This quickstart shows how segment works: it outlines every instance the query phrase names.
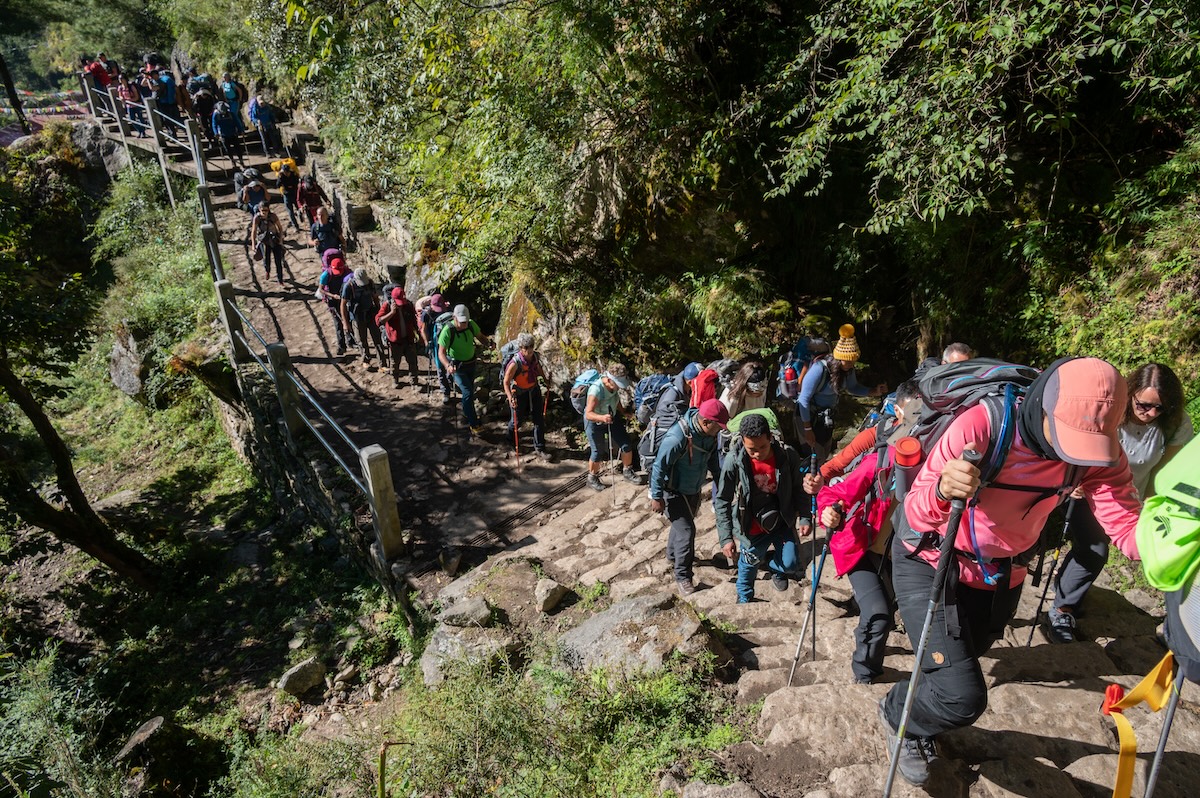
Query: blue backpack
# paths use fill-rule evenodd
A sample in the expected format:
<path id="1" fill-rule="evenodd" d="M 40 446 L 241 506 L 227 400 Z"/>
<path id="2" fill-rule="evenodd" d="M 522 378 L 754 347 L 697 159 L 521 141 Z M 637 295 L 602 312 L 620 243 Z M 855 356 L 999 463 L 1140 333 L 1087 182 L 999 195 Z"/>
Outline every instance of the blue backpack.
<path id="1" fill-rule="evenodd" d="M 575 380 L 570 391 L 570 400 L 572 405 L 581 416 L 586 412 L 587 398 L 590 387 L 600 379 L 602 373 L 593 367 L 582 372 Z"/>
<path id="2" fill-rule="evenodd" d="M 785 389 L 785 374 L 788 368 L 794 369 L 797 376 L 796 381 L 797 390 L 803 379 L 808 368 L 817 357 L 827 354 L 831 351 L 828 342 L 823 338 L 811 336 L 803 336 L 789 351 L 780 356 L 777 377 L 777 396 L 794 399 L 796 396 L 789 396 Z"/>
<path id="3" fill-rule="evenodd" d="M 649 415 L 653 414 L 662 392 L 672 384 L 672 378 L 666 374 L 656 373 L 642 378 L 636 385 L 634 395 L 634 411 L 640 411 L 643 406 L 647 406 Z"/>

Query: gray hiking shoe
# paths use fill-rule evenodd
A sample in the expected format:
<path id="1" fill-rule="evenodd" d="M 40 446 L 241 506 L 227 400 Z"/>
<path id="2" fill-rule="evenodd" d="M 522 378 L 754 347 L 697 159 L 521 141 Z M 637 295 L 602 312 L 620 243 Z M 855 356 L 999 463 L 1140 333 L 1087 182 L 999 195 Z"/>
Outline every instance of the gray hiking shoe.
<path id="1" fill-rule="evenodd" d="M 608 487 L 600 478 L 597 474 L 592 473 L 588 475 L 587 482 L 587 486 L 597 491 L 602 491 Z"/>
<path id="2" fill-rule="evenodd" d="M 1048 616 L 1048 628 L 1050 641 L 1054 643 L 1070 643 L 1076 641 L 1075 628 L 1075 619 L 1072 613 L 1051 607 Z"/>
<path id="3" fill-rule="evenodd" d="M 635 485 L 642 485 L 646 484 L 646 478 L 632 470 L 632 468 L 624 469 L 623 478 L 627 481 Z"/>
<path id="4" fill-rule="evenodd" d="M 779 592 L 784 592 L 788 589 L 789 583 L 787 576 L 780 574 L 772 574 L 772 587 Z"/>
<path id="5" fill-rule="evenodd" d="M 929 767 L 937 758 L 936 749 L 932 738 L 911 738 L 906 736 L 901 742 L 898 754 L 898 771 L 903 778 L 914 786 L 923 786 L 929 779 Z M 896 732 L 888 720 L 884 708 L 885 699 L 881 699 L 878 704 L 878 716 L 886 734 L 889 758 L 895 746 L 897 737 Z"/>
<path id="6" fill-rule="evenodd" d="M 697 590 L 692 579 L 679 579 L 677 583 L 678 590 L 681 596 L 687 597 L 693 595 Z"/>

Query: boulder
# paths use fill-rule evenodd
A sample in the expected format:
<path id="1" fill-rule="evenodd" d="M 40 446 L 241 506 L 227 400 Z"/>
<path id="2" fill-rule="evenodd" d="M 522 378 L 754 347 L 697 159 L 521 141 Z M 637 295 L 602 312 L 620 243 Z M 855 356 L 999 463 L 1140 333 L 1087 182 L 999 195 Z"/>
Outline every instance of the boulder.
<path id="1" fill-rule="evenodd" d="M 420 661 L 424 682 L 428 686 L 434 686 L 445 680 L 447 667 L 453 662 L 486 663 L 519 651 L 520 645 L 510 636 L 498 630 L 479 628 L 461 628 L 440 624 L 429 639 Z"/>
<path id="2" fill-rule="evenodd" d="M 485 598 L 474 596 L 458 600 L 438 615 L 438 620 L 447 625 L 459 627 L 487 627 L 492 625 L 492 610 Z"/>
<path id="3" fill-rule="evenodd" d="M 712 651 L 720 664 L 729 661 L 731 657 L 722 645 L 707 632 L 694 608 L 668 592 L 622 600 L 593 616 L 561 637 L 562 659 L 569 666 L 584 669 L 600 667 L 630 674 L 640 670 L 658 670 L 673 653 L 694 657 L 704 651 Z"/>
<path id="4" fill-rule="evenodd" d="M 760 798 L 761 794 L 755 789 L 749 785 L 739 781 L 729 785 L 711 785 L 700 782 L 689 783 L 683 790 L 683 798 Z"/>
<path id="5" fill-rule="evenodd" d="M 548 613 L 554 610 L 565 596 L 570 592 L 568 588 L 551 579 L 543 578 L 536 583 L 534 597 L 535 605 L 540 612 Z"/>
<path id="6" fill-rule="evenodd" d="M 314 656 L 305 660 L 288 670 L 278 681 L 277 688 L 294 696 L 299 697 L 311 690 L 323 684 L 326 671 L 324 665 Z"/>
<path id="7" fill-rule="evenodd" d="M 969 798 L 1015 798 L 1032 795 L 1045 795 L 1057 798 L 1083 798 L 1072 782 L 1071 777 L 1047 761 L 1025 757 L 1017 757 L 1009 759 L 988 761 L 980 764 L 978 781 L 970 787 Z"/>
<path id="8" fill-rule="evenodd" d="M 109 367 L 110 379 L 119 390 L 144 405 L 148 400 L 145 390 L 145 382 L 148 372 L 146 357 L 141 352 L 137 341 L 128 327 L 119 324 L 114 334 L 114 340 L 109 359 Z"/>
<path id="9" fill-rule="evenodd" d="M 1074 781 L 1076 792 L 1086 798 L 1107 798 L 1112 795 L 1113 787 L 1117 769 L 1118 757 L 1116 753 L 1085 756 L 1066 766 L 1064 770 Z M 1135 761 L 1131 794 L 1131 798 L 1143 798 L 1149 771 L 1149 764 L 1146 757 L 1142 756 Z M 1164 796 L 1168 793 L 1156 790 L 1157 795 Z"/>

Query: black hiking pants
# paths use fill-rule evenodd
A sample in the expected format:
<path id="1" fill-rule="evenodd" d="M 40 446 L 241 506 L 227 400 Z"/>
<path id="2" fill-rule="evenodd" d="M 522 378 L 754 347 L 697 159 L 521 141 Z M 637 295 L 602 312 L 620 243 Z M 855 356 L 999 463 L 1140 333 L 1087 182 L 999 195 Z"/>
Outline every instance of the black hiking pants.
<path id="1" fill-rule="evenodd" d="M 953 638 L 947 631 L 945 601 L 938 602 L 934 613 L 922 668 L 907 727 L 908 737 L 930 737 L 945 731 L 972 725 L 987 707 L 987 689 L 978 660 L 1003 633 L 1004 627 L 1013 617 L 1021 592 L 1021 585 L 1003 593 L 958 585 L 954 594 L 961 628 L 959 636 Z M 935 575 L 934 567 L 922 560 L 907 558 L 909 553 L 896 534 L 892 541 L 893 580 L 899 611 L 915 652 L 918 645 Z M 889 723 L 896 729 L 901 716 L 909 681 L 904 679 L 893 686 L 885 698 L 884 709 Z M 1004 606 L 993 606 L 993 599 L 1003 600 Z"/>
<path id="2" fill-rule="evenodd" d="M 667 556 L 672 565 L 676 581 L 692 579 L 696 528 L 694 518 L 700 507 L 700 494 L 688 495 L 664 491 L 663 498 L 665 506 L 664 513 L 670 523 L 667 545 Z"/>
<path id="3" fill-rule="evenodd" d="M 508 425 L 508 437 L 516 448 L 517 442 L 516 436 L 518 427 L 527 419 L 531 420 L 533 428 L 533 446 L 536 451 L 544 451 L 544 415 L 543 394 L 540 386 L 536 385 L 527 391 L 514 390 L 516 402 L 515 407 L 510 408 L 510 417 Z"/>
<path id="4" fill-rule="evenodd" d="M 855 632 L 855 649 L 851 664 L 852 673 L 856 680 L 863 681 L 874 679 L 882 674 L 888 635 L 894 627 L 895 604 L 892 590 L 890 560 L 872 552 L 866 552 L 860 560 L 847 574 L 859 609 L 859 622 Z"/>
<path id="5" fill-rule="evenodd" d="M 1109 539 L 1100 525 L 1086 500 L 1077 500 L 1072 513 L 1069 533 L 1072 541 L 1070 551 L 1065 557 L 1055 579 L 1055 596 L 1052 606 L 1056 609 L 1067 607 L 1077 610 L 1084 597 L 1107 563 L 1109 548 Z"/>

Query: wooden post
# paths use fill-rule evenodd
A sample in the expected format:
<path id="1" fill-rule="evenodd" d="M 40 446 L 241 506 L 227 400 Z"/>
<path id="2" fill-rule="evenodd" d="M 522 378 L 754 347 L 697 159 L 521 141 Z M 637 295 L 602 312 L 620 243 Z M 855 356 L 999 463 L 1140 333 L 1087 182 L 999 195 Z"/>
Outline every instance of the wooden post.
<path id="1" fill-rule="evenodd" d="M 79 80 L 87 103 L 90 110 L 91 115 L 99 121 L 95 100 L 92 95 L 92 87 L 90 86 L 89 79 L 86 75 L 80 74 Z"/>
<path id="2" fill-rule="evenodd" d="M 244 330 L 240 316 L 234 310 L 234 296 L 232 283 L 224 279 L 220 279 L 215 282 L 215 288 L 219 305 L 219 316 L 224 326 L 230 341 L 232 359 L 234 364 L 247 363 L 251 358 L 244 341 Z"/>
<path id="3" fill-rule="evenodd" d="M 199 125 L 195 119 L 189 118 L 187 122 L 187 132 L 194 163 L 197 173 L 197 178 L 200 186 L 207 186 L 206 163 L 203 141 Z M 213 221 L 206 218 L 206 221 Z"/>
<path id="4" fill-rule="evenodd" d="M 197 185 L 197 192 L 202 214 L 202 225 L 215 225 L 215 215 L 212 204 L 211 193 L 210 187 L 206 184 Z"/>
<path id="5" fill-rule="evenodd" d="M 359 458 L 363 473 L 369 492 L 374 527 L 385 559 L 389 561 L 405 553 L 404 542 L 397 505 L 397 499 L 392 478 L 387 452 L 379 445 L 373 444 L 359 450 Z"/>
<path id="6" fill-rule="evenodd" d="M 285 344 L 281 343 L 268 344 L 266 350 L 275 380 L 276 392 L 283 414 L 283 418 L 290 443 L 294 443 L 296 436 L 303 428 L 299 407 L 299 394 L 292 371 L 289 352 Z"/>
<path id="7" fill-rule="evenodd" d="M 156 152 L 159 161 L 171 206 L 175 207 L 176 203 L 170 178 L 170 173 L 164 148 L 165 142 L 162 130 L 161 118 L 157 110 L 157 101 L 153 98 L 146 98 L 145 102 L 147 115 L 152 133 Z"/>
<path id="8" fill-rule="evenodd" d="M 220 255 L 218 232 L 215 224 L 207 223 L 201 225 L 201 231 L 213 275 L 214 280 L 218 281 L 226 279 L 223 271 L 223 267 Z"/>
<path id="9" fill-rule="evenodd" d="M 113 106 L 117 111 L 117 122 L 122 143 L 131 167 L 132 165 L 132 158 L 129 138 L 131 134 L 131 130 L 127 113 L 122 113 L 125 111 L 124 102 L 120 99 L 117 88 L 110 86 L 109 93 Z"/>

